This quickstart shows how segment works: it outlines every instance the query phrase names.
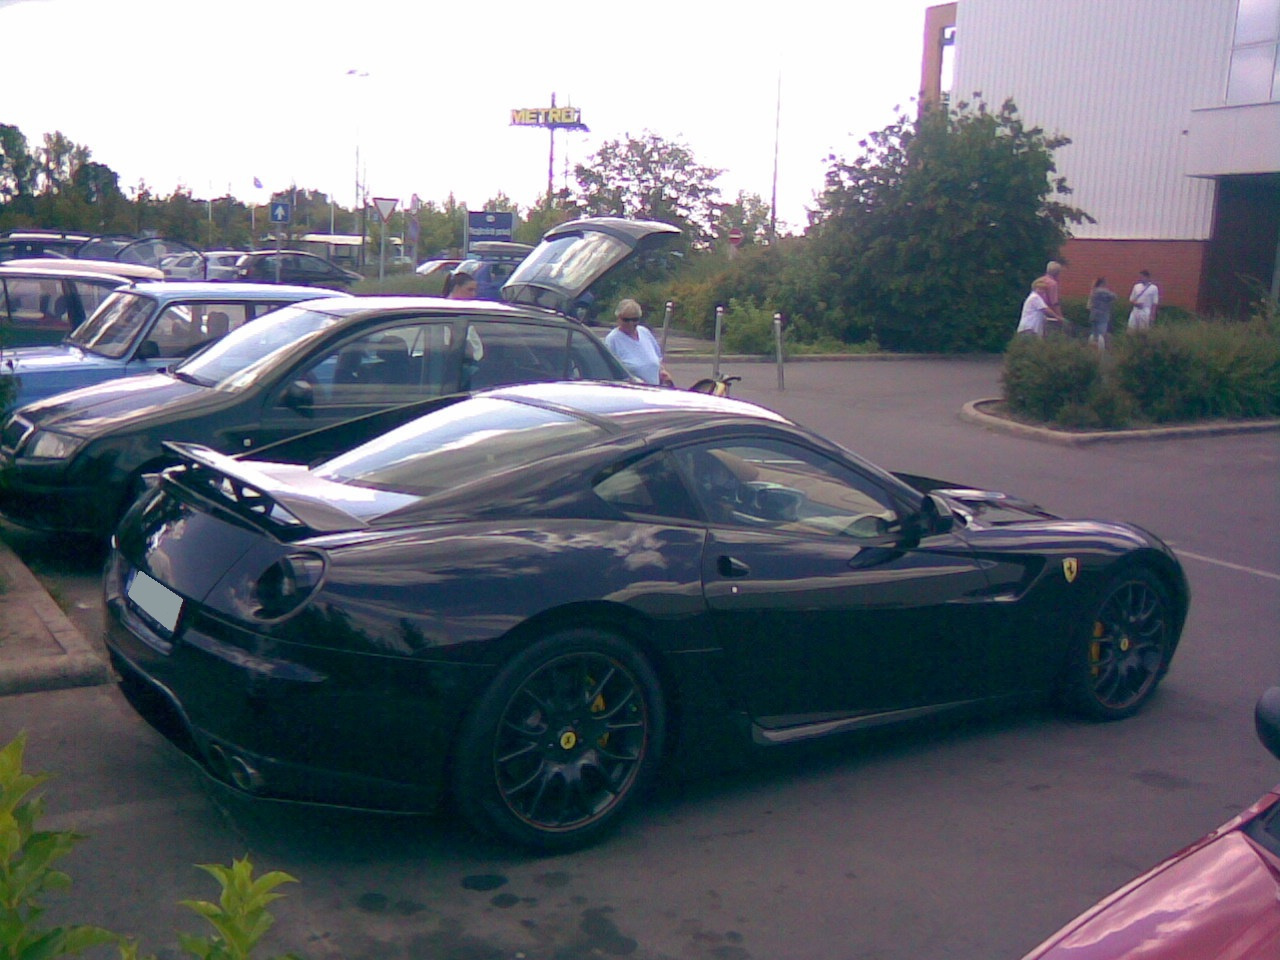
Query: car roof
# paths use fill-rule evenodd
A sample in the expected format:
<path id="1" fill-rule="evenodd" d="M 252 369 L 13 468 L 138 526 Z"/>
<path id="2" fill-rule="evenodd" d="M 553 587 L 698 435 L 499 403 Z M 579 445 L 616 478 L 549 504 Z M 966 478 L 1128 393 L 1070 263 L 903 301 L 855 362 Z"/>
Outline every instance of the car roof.
<path id="1" fill-rule="evenodd" d="M 641 385 L 592 381 L 566 381 L 562 382 L 539 382 L 505 386 L 482 392 L 477 395 L 518 401 L 563 410 L 589 418 L 603 418 L 617 428 L 625 422 L 632 425 L 623 431 L 643 436 L 649 435 L 658 422 L 667 427 L 705 425 L 710 418 L 794 426 L 793 422 L 779 413 L 746 401 L 690 391 Z"/>
<path id="2" fill-rule="evenodd" d="M 1 265 L 7 268 L 20 268 L 60 274 L 92 272 L 98 275 L 110 275 L 125 279 L 143 280 L 148 279 L 157 280 L 164 279 L 163 271 L 149 265 L 130 262 L 83 259 L 41 258 L 26 258 L 6 261 Z"/>
<path id="3" fill-rule="evenodd" d="M 241 252 L 242 256 L 260 257 L 273 256 L 277 254 L 301 255 L 325 259 L 322 255 L 309 251 L 288 248 L 279 250 L 272 249 L 266 250 L 245 251 Z"/>
<path id="4" fill-rule="evenodd" d="M 20 277 L 58 279 L 99 282 L 117 287 L 127 287 L 132 282 L 128 277 L 88 270 L 59 270 L 49 271 L 33 267 L 11 267 L 6 263 L 0 263 L 0 277 Z"/>
<path id="5" fill-rule="evenodd" d="M 134 283 L 129 291 L 160 300 L 200 298 L 231 301 L 242 300 L 287 300 L 291 302 L 298 300 L 300 294 L 304 299 L 329 298 L 339 298 L 333 291 L 317 287 L 254 283 L 207 281 L 179 281 L 167 280 Z"/>

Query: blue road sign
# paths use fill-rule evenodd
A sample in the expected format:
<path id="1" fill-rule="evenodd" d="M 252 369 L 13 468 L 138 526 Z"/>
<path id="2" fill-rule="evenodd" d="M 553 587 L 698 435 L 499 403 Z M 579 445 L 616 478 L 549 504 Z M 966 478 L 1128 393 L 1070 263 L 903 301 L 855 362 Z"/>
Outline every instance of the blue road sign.
<path id="1" fill-rule="evenodd" d="M 288 223 L 291 219 L 291 203 L 283 201 L 273 201 L 270 205 L 270 222 L 275 223 Z"/>

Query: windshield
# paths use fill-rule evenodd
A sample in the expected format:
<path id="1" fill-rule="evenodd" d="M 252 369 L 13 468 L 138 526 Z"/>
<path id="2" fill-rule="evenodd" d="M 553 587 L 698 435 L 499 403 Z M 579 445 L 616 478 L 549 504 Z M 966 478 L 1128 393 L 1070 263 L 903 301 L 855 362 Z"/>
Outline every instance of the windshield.
<path id="1" fill-rule="evenodd" d="M 135 340 L 145 328 L 157 305 L 153 300 L 128 292 L 118 292 L 111 295 L 93 315 L 69 335 L 68 342 L 84 350 L 103 356 L 116 359 L 126 356 Z"/>
<path id="2" fill-rule="evenodd" d="M 273 367 L 276 357 L 310 342 L 326 329 L 339 321 L 340 317 L 288 305 L 235 330 L 174 369 L 175 376 L 204 385 L 234 391 L 248 388 Z"/>
<path id="3" fill-rule="evenodd" d="M 605 433 L 600 427 L 560 412 L 507 400 L 480 397 L 469 399 L 421 417 L 322 465 L 313 472 L 321 478 L 423 497 L 495 474 L 529 465 L 543 458 L 581 448 Z"/>

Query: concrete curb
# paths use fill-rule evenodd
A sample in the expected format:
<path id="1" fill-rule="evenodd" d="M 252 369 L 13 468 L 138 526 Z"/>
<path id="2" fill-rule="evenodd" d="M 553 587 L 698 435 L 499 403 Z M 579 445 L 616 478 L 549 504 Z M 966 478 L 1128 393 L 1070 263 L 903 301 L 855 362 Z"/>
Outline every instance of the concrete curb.
<path id="1" fill-rule="evenodd" d="M 11 623 L 19 620 L 15 614 L 20 608 L 24 620 L 38 624 L 43 630 L 37 637 L 25 636 L 17 640 L 0 634 L 0 696 L 107 683 L 111 678 L 107 663 L 85 639 L 60 609 L 31 572 L 12 552 L 8 545 L 0 541 L 0 578 L 4 591 L 0 598 L 0 608 L 6 608 L 6 619 Z"/>
<path id="2" fill-rule="evenodd" d="M 987 398 L 971 401 L 964 405 L 959 415 L 960 419 L 997 431 L 1047 442 L 1070 446 L 1109 442 L 1161 439 L 1273 431 L 1280 430 L 1280 420 L 1238 421 L 1127 430 L 1102 430 L 1079 433 L 1025 424 L 986 412 L 981 407 L 990 407 L 1002 402 L 1001 398 Z"/>

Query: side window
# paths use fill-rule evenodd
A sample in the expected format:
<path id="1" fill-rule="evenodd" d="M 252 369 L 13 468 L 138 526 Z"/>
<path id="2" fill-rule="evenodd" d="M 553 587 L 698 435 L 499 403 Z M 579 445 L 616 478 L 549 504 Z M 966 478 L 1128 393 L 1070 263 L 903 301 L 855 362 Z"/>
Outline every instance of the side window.
<path id="1" fill-rule="evenodd" d="M 567 379 L 571 376 L 569 336 L 572 331 L 564 327 L 514 322 L 483 322 L 469 325 L 464 362 L 464 389 L 481 389 L 509 384 Z"/>
<path id="2" fill-rule="evenodd" d="M 72 318 L 74 322 L 81 322 L 95 312 L 98 307 L 110 294 L 114 288 L 92 283 L 72 281 L 72 286 L 78 298 L 82 315 Z"/>
<path id="3" fill-rule="evenodd" d="M 184 357 L 195 351 L 206 339 L 201 325 L 200 304 L 171 304 L 160 313 L 146 338 L 157 345 L 160 357 Z"/>
<path id="4" fill-rule="evenodd" d="M 790 533 L 870 539 L 888 535 L 898 528 L 899 517 L 891 497 L 875 482 L 818 453 L 786 441 L 769 439 L 712 442 L 678 449 L 674 455 L 708 518 L 714 523 L 779 530 Z"/>
<path id="5" fill-rule="evenodd" d="M 614 466 L 603 472 L 594 482 L 593 490 L 599 498 L 624 513 L 666 517 L 684 521 L 694 521 L 698 519 L 696 510 L 679 475 L 665 453 L 651 455 L 633 463 Z"/>
<path id="6" fill-rule="evenodd" d="M 439 395 L 446 392 L 443 380 L 452 341 L 452 329 L 449 323 L 417 323 L 384 328 L 340 345 L 314 361 L 300 377 L 312 384 L 315 404 L 337 406 L 400 403 Z"/>
<path id="7" fill-rule="evenodd" d="M 15 324 L 48 329 L 69 329 L 70 323 L 67 313 L 67 298 L 63 295 L 62 282 L 56 279 L 19 277 L 7 279 L 8 302 L 10 316 Z"/>
<path id="8" fill-rule="evenodd" d="M 592 335 L 579 331 L 574 331 L 570 336 L 569 357 L 569 364 L 566 374 L 566 379 L 613 380 L 617 378 L 616 372 L 604 354 L 605 348 Z"/>

